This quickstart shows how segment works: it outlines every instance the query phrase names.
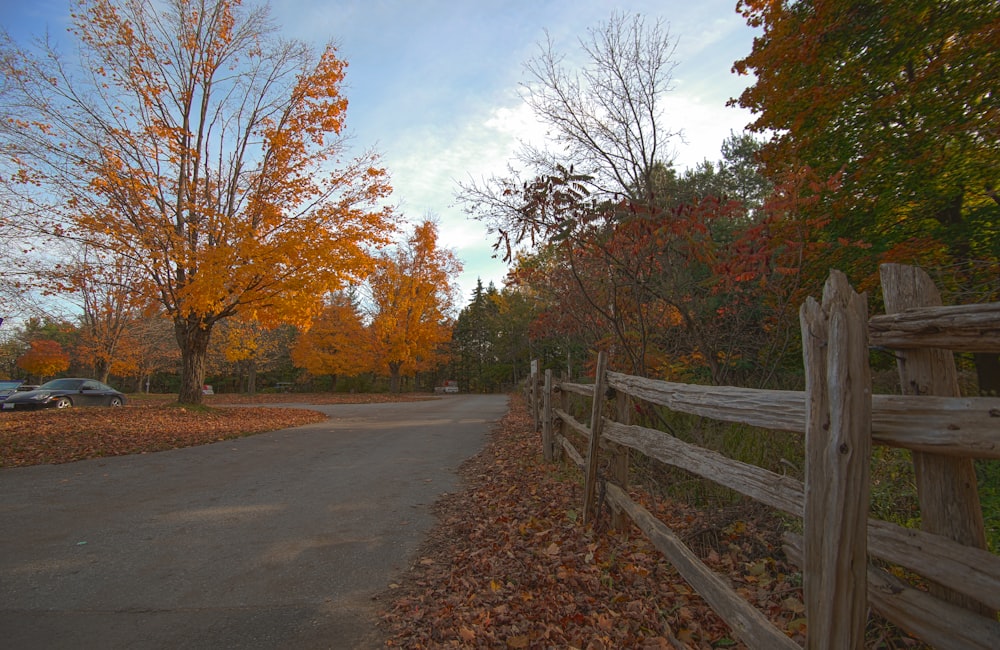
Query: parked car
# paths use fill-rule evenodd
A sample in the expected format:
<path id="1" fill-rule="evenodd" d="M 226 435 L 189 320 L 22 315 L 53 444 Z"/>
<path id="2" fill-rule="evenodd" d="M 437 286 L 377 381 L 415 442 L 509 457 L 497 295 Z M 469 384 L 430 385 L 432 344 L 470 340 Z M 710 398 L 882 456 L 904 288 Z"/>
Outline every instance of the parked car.
<path id="1" fill-rule="evenodd" d="M 0 401 L 4 400 L 19 389 L 24 383 L 23 380 L 4 380 L 0 382 Z"/>
<path id="2" fill-rule="evenodd" d="M 0 410 L 21 410 L 51 408 L 66 408 L 74 406 L 123 406 L 126 401 L 125 395 L 107 385 L 92 379 L 78 378 L 62 378 L 47 382 L 33 390 L 22 392 L 14 392 L 0 403 Z"/>

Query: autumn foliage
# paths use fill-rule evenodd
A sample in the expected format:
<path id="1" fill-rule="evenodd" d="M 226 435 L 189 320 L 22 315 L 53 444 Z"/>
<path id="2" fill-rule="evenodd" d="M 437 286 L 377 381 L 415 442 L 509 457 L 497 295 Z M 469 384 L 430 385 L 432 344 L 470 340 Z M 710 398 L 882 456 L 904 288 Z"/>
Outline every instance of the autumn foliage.
<path id="1" fill-rule="evenodd" d="M 392 392 L 398 392 L 401 373 L 430 368 L 436 361 L 441 351 L 438 346 L 452 338 L 448 316 L 454 298 L 452 284 L 454 276 L 461 270 L 461 264 L 450 250 L 439 246 L 437 225 L 431 221 L 424 221 L 416 226 L 407 240 L 396 249 L 382 254 L 377 269 L 369 279 L 372 297 L 372 313 L 370 327 L 373 357 L 376 371 L 389 371 L 392 382 Z"/>
<path id="2" fill-rule="evenodd" d="M 50 340 L 37 340 L 31 342 L 29 351 L 17 359 L 16 365 L 32 375 L 43 378 L 52 376 L 69 368 L 70 361 L 69 356 L 58 342 Z"/>
<path id="3" fill-rule="evenodd" d="M 378 204 L 390 191 L 386 174 L 372 152 L 345 162 L 343 134 L 347 102 L 341 91 L 347 64 L 330 44 L 317 54 L 302 43 L 279 38 L 265 8 L 246 8 L 236 1 L 155 3 L 83 0 L 72 19 L 84 55 L 75 68 L 51 50 L 37 56 L 20 50 L 3 59 L 11 93 L 23 98 L 24 113 L 5 122 L 6 153 L 22 172 L 22 191 L 58 221 L 45 224 L 50 235 L 72 237 L 138 265 L 143 273 L 130 289 L 159 304 L 172 321 L 182 357 L 181 402 L 200 402 L 206 353 L 213 328 L 218 322 L 238 316 L 271 327 L 285 322 L 304 326 L 320 309 L 322 296 L 366 275 L 373 269 L 372 246 L 386 243 L 395 224 L 391 210 Z"/>
<path id="4" fill-rule="evenodd" d="M 881 260 L 926 265 L 932 268 L 952 267 L 942 275 L 987 299 L 996 292 L 997 243 L 1000 197 L 995 190 L 995 171 L 999 158 L 994 81 L 1000 72 L 1000 10 L 997 3 L 968 0 L 946 3 L 921 0 L 893 0 L 874 3 L 819 0 L 803 2 L 743 0 L 737 5 L 749 24 L 762 30 L 749 54 L 735 63 L 735 70 L 755 78 L 737 101 L 756 114 L 751 129 L 772 134 L 761 156 L 771 176 L 810 173 L 820 182 L 796 209 L 813 217 L 826 217 L 825 236 L 829 242 L 841 238 L 865 241 L 871 249 L 839 268 L 863 281 Z M 826 184 L 837 178 L 836 188 Z"/>
<path id="5" fill-rule="evenodd" d="M 340 375 L 353 376 L 371 369 L 371 341 L 359 307 L 348 293 L 340 292 L 330 296 L 322 312 L 313 321 L 309 329 L 299 335 L 291 351 L 291 357 L 296 366 L 314 375 Z"/>
<path id="6" fill-rule="evenodd" d="M 408 574 L 383 595 L 383 619 L 390 647 L 413 648 L 464 647 L 531 648 L 549 647 L 616 648 L 742 647 L 722 622 L 635 527 L 621 533 L 608 529 L 607 512 L 594 525 L 582 526 L 579 509 L 583 500 L 579 484 L 559 466 L 540 463 L 540 439 L 520 398 L 515 397 L 510 411 L 498 425 L 486 450 L 463 466 L 466 490 L 446 497 L 437 507 L 441 523 L 418 554 Z M 786 634 L 801 642 L 805 632 L 801 589 L 793 569 L 782 559 L 778 524 L 761 513 L 749 521 L 738 508 L 705 513 L 668 500 L 654 503 L 637 491 L 634 495 L 690 543 L 712 569 L 727 575 L 739 592 L 756 605 Z"/>
<path id="7" fill-rule="evenodd" d="M 427 220 L 416 225 L 400 243 L 385 249 L 377 256 L 375 270 L 367 277 L 365 297 L 359 297 L 358 292 L 340 291 L 328 296 L 323 311 L 307 330 L 300 334 L 291 351 L 295 365 L 315 375 L 350 376 L 368 372 L 390 377 L 390 389 L 394 394 L 400 390 L 402 377 L 438 367 L 445 358 L 444 344 L 451 339 L 451 311 L 454 299 L 454 279 L 462 266 L 451 251 L 439 245 L 437 223 Z"/>
<path id="8" fill-rule="evenodd" d="M 322 421 L 328 416 L 307 408 L 280 408 L 267 405 L 276 402 L 297 402 L 303 404 L 376 403 L 406 399 L 399 396 L 373 395 L 298 395 L 247 396 L 219 395 L 207 399 L 220 406 L 187 408 L 170 404 L 168 396 L 132 398 L 127 406 L 113 409 L 100 407 L 32 412 L 9 412 L 0 417 L 0 468 L 43 464 L 59 464 L 94 458 L 155 452 L 199 445 Z"/>

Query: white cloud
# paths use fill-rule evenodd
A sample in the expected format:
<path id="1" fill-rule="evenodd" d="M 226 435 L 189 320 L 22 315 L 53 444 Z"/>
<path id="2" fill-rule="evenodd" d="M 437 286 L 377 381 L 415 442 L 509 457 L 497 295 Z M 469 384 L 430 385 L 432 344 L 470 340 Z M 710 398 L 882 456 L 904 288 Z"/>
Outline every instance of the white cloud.
<path id="1" fill-rule="evenodd" d="M 459 280 L 464 298 L 468 298 L 477 280 L 502 286 L 507 270 L 506 264 L 494 257 L 493 244 L 484 224 L 469 217 L 457 203 L 455 198 L 459 183 L 504 173 L 519 144 L 519 140 L 544 138 L 544 129 L 534 118 L 530 110 L 519 103 L 509 106 L 500 106 L 480 115 L 470 115 L 467 120 L 435 128 L 427 127 L 406 134 L 384 147 L 386 164 L 393 176 L 394 195 L 404 213 L 412 223 L 430 215 L 439 219 L 441 244 L 454 250 L 463 263 L 464 270 Z"/>
<path id="2" fill-rule="evenodd" d="M 721 158 L 721 144 L 732 132 L 741 133 L 750 120 L 750 114 L 746 110 L 720 104 L 716 99 L 692 94 L 674 93 L 665 99 L 664 104 L 666 122 L 678 125 L 683 128 L 683 135 L 673 143 L 674 165 L 679 170 L 690 168 L 707 159 L 714 162 Z"/>

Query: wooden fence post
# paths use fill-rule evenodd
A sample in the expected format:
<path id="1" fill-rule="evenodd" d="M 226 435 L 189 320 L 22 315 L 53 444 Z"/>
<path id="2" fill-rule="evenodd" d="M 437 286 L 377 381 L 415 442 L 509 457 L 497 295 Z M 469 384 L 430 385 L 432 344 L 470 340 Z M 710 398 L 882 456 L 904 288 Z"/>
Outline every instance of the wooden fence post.
<path id="1" fill-rule="evenodd" d="M 825 286 L 821 305 L 810 297 L 800 310 L 806 380 L 806 448 L 803 579 L 808 630 L 806 649 L 863 648 L 867 613 L 867 526 L 871 445 L 871 386 L 867 344 L 867 308 L 865 296 L 855 293 L 842 273 L 832 270 Z"/>
<path id="2" fill-rule="evenodd" d="M 533 421 L 534 431 L 539 431 L 539 426 L 538 399 L 539 363 L 537 359 L 531 361 L 531 365 L 529 385 L 529 402 L 532 413 Z"/>
<path id="3" fill-rule="evenodd" d="M 590 437 L 587 456 L 584 495 L 583 518 L 583 523 L 587 524 L 596 514 L 591 512 L 595 507 L 600 439 L 603 427 L 603 415 L 604 393 L 606 389 L 607 352 L 601 351 L 598 355 L 596 369 L 590 426 Z"/>
<path id="4" fill-rule="evenodd" d="M 950 538 L 965 545 L 983 549 L 987 547 L 973 459 L 912 451 L 921 516 L 921 526 L 923 530 Z M 903 394 L 960 397 L 954 354 L 949 350 L 934 348 L 895 350 Z M 909 308 L 941 306 L 940 294 L 930 277 L 921 268 L 895 264 L 885 264 L 880 267 L 880 271 L 886 314 L 894 314 Z M 972 598 L 932 584 L 931 592 L 942 599 L 989 616 L 996 614 Z"/>
<path id="5" fill-rule="evenodd" d="M 552 388 L 552 369 L 546 369 L 544 376 L 543 401 L 542 432 L 543 457 L 547 461 L 553 461 L 552 410 L 551 398 Z"/>
<path id="6" fill-rule="evenodd" d="M 567 431 L 566 423 L 560 418 L 557 422 L 557 427 L 558 438 L 554 437 L 554 447 L 553 456 L 554 460 L 558 460 L 562 459 L 563 451 L 563 447 L 560 438 L 565 438 Z M 564 413 L 568 413 L 569 409 L 569 391 L 563 390 L 561 383 L 556 389 L 559 394 L 559 407 Z M 562 381 L 570 381 L 565 376 Z"/>
<path id="7" fill-rule="evenodd" d="M 612 478 L 617 485 L 627 492 L 629 483 L 629 474 L 630 452 L 628 447 L 618 444 L 612 444 L 613 459 L 612 464 Z M 616 393 L 616 419 L 618 423 L 628 425 L 632 423 L 631 412 L 631 401 L 627 393 L 620 391 Z M 626 528 L 628 520 L 624 512 L 617 508 L 612 515 L 612 525 L 614 529 L 620 531 Z"/>

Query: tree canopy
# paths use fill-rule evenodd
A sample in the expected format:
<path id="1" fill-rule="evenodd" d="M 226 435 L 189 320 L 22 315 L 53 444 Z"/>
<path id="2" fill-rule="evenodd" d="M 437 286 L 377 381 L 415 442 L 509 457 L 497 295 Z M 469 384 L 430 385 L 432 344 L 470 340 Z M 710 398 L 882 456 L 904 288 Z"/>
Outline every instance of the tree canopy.
<path id="1" fill-rule="evenodd" d="M 339 375 L 352 376 L 371 370 L 371 342 L 365 328 L 364 315 L 352 292 L 342 291 L 330 295 L 322 312 L 313 322 L 309 329 L 298 336 L 291 351 L 291 357 L 296 366 L 316 375 Z"/>
<path id="2" fill-rule="evenodd" d="M 1000 75 L 1000 3 L 977 0 L 797 1 L 743 0 L 739 6 L 750 25 L 764 29 L 749 55 L 735 64 L 736 71 L 754 75 L 756 81 L 739 97 L 739 104 L 755 112 L 754 130 L 774 134 L 762 152 L 771 176 L 808 171 L 821 181 L 837 178 L 836 186 L 811 207 L 803 204 L 800 209 L 825 211 L 831 219 L 830 236 L 862 236 L 875 248 L 865 256 L 876 262 L 880 254 L 902 262 L 925 261 L 939 266 L 1000 257 L 1000 194 L 995 190 L 1000 159 L 1000 115 L 995 81 Z"/>
<path id="3" fill-rule="evenodd" d="M 438 246 L 438 226 L 430 219 L 416 225 L 404 242 L 381 255 L 378 266 L 369 279 L 371 293 L 369 325 L 373 364 L 377 370 L 389 370 L 392 392 L 400 391 L 400 374 L 405 369 L 416 370 L 425 369 L 437 361 L 441 346 L 451 338 L 451 311 L 454 301 L 453 277 L 461 270 L 461 264 L 450 250 Z"/>
<path id="4" fill-rule="evenodd" d="M 3 150 L 19 194 L 50 210 L 48 233 L 85 240 L 91 247 L 110 250 L 143 268 L 144 282 L 138 287 L 159 302 L 173 321 L 184 365 L 180 401 L 200 402 L 205 353 L 214 324 L 238 315 L 266 324 L 305 323 L 320 309 L 322 296 L 372 271 L 371 245 L 387 242 L 394 221 L 390 210 L 378 204 L 389 192 L 386 174 L 372 152 L 345 162 L 344 127 L 347 101 L 341 92 L 346 66 L 331 44 L 318 53 L 304 43 L 280 39 L 266 7 L 245 8 L 237 0 L 174 0 L 161 4 L 146 0 L 80 0 L 72 20 L 81 58 L 68 60 L 50 43 L 41 43 L 34 51 L 21 49 L 7 38 L 2 60 L 7 81 L 2 98 L 11 118 L 2 124 Z"/>

